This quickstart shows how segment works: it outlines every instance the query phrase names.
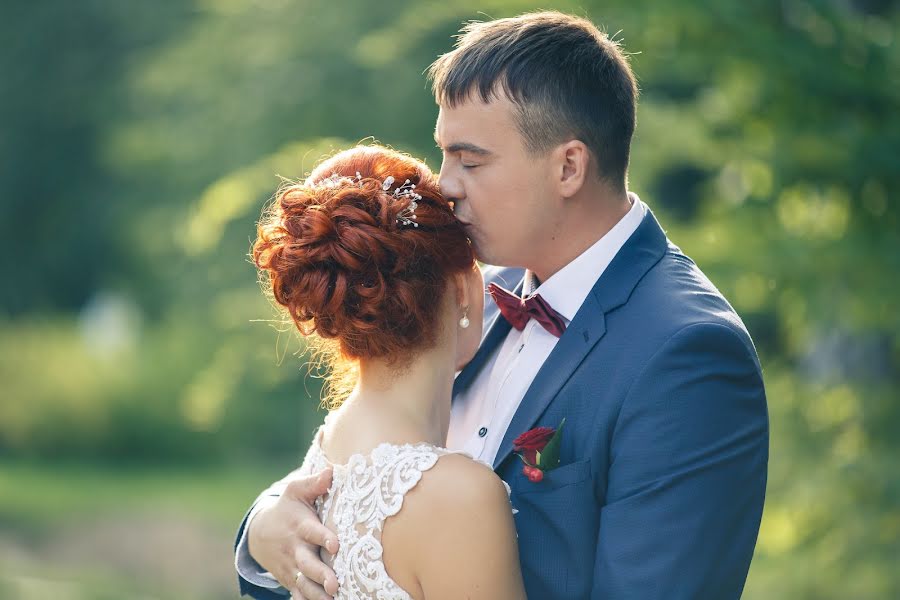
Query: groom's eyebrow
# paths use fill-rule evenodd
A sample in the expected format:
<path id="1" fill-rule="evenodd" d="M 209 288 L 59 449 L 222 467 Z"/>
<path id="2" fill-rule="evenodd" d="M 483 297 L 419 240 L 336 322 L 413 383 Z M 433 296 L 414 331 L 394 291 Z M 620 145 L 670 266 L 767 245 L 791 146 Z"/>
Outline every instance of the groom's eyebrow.
<path id="1" fill-rule="evenodd" d="M 445 152 L 450 153 L 466 152 L 482 156 L 488 156 L 492 154 L 492 152 L 486 149 L 471 143 L 463 142 L 452 143 L 445 148 L 442 145 L 438 136 L 436 131 L 433 137 L 438 148 Z"/>
<path id="2" fill-rule="evenodd" d="M 488 156 L 492 154 L 489 150 L 485 149 L 473 144 L 464 142 L 450 144 L 447 148 L 443 149 L 449 153 L 467 152 L 481 156 Z"/>

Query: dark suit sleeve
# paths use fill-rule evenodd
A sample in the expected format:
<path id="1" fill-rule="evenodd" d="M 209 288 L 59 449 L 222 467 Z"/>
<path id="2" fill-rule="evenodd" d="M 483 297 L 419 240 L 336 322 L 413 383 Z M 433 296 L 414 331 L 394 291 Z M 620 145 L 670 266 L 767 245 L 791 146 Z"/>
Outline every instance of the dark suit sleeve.
<path id="1" fill-rule="evenodd" d="M 737 599 L 741 595 L 757 537 L 765 495 L 768 455 L 768 414 L 760 369 L 749 337 L 735 325 L 703 323 L 689 326 L 672 336 L 648 362 L 629 390 L 612 433 L 609 474 L 601 513 L 592 597 L 600 599 Z"/>
<path id="2" fill-rule="evenodd" d="M 237 568 L 239 589 L 242 596 L 247 595 L 258 600 L 284 600 L 289 596 L 289 592 L 283 586 L 271 587 L 264 587 L 244 577 L 253 577 L 261 582 L 263 569 L 250 556 L 246 537 L 244 533 L 254 509 L 261 500 L 268 497 L 276 498 L 282 495 L 289 479 L 301 475 L 302 469 L 297 469 L 284 478 L 274 483 L 260 494 L 245 515 L 237 531 L 234 547 L 236 570 Z"/>

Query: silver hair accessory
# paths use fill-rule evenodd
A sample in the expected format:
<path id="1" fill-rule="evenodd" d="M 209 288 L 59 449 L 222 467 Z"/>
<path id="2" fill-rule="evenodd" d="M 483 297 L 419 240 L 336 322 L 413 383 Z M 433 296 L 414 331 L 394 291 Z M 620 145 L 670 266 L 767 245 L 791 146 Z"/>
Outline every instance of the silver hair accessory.
<path id="1" fill-rule="evenodd" d="M 395 199 L 410 199 L 409 205 L 398 213 L 396 221 L 399 226 L 407 226 L 411 225 L 417 228 L 419 225 L 416 221 L 415 211 L 418 205 L 417 201 L 421 200 L 422 196 L 415 191 L 416 186 L 407 179 L 402 185 L 395 189 L 392 195 Z M 384 191 L 388 191 L 395 181 L 394 177 L 390 176 L 383 181 L 382 188 Z"/>
<path id="2" fill-rule="evenodd" d="M 404 183 L 392 192 L 392 197 L 398 200 L 409 199 L 409 205 L 398 213 L 396 221 L 398 225 L 418 227 L 415 211 L 422 196 L 415 191 L 416 185 L 411 183 L 407 178 Z M 336 188 L 342 185 L 351 184 L 362 185 L 362 175 L 357 170 L 355 178 L 339 175 L 335 173 L 321 181 L 327 188 Z M 389 176 L 382 182 L 382 190 L 387 192 L 395 182 L 394 176 Z"/>
<path id="3" fill-rule="evenodd" d="M 322 184 L 329 188 L 336 188 L 342 185 L 351 184 L 361 185 L 362 178 L 359 172 L 357 170 L 355 178 L 340 175 L 336 173 L 332 173 L 329 177 L 322 180 Z"/>

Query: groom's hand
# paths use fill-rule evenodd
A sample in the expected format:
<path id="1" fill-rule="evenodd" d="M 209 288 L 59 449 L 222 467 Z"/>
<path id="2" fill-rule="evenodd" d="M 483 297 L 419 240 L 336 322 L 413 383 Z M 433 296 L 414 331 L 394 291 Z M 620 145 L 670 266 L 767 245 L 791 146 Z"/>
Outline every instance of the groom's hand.
<path id="1" fill-rule="evenodd" d="M 248 541 L 250 554 L 260 565 L 278 579 L 282 586 L 289 590 L 295 599 L 314 600 L 323 600 L 337 594 L 338 584 L 334 572 L 320 560 L 319 550 L 322 546 L 331 554 L 337 553 L 338 543 L 335 534 L 320 522 L 313 504 L 317 497 L 327 492 L 332 480 L 332 470 L 326 469 L 320 473 L 291 481 L 277 501 L 259 511 L 249 524 Z M 298 571 L 303 575 L 298 577 Z"/>

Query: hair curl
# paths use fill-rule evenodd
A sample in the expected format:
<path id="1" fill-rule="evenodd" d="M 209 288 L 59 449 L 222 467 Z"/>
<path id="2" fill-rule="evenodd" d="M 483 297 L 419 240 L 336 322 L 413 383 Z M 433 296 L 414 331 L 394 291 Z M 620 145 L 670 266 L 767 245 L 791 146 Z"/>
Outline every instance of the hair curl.
<path id="1" fill-rule="evenodd" d="M 339 153 L 319 164 L 305 182 L 282 185 L 259 221 L 251 255 L 277 303 L 286 309 L 301 334 L 336 341 L 340 357 L 354 361 L 379 358 L 398 366 L 412 351 L 430 348 L 436 343 L 439 303 L 450 276 L 473 266 L 474 254 L 462 224 L 454 217 L 452 205 L 440 194 L 435 175 L 422 162 L 382 146 L 359 146 Z M 415 211 L 418 227 L 398 225 L 397 214 L 409 206 L 409 198 L 396 198 L 391 191 L 408 179 L 421 197 Z M 396 180 L 391 189 L 384 190 L 381 184 L 390 176 Z"/>

